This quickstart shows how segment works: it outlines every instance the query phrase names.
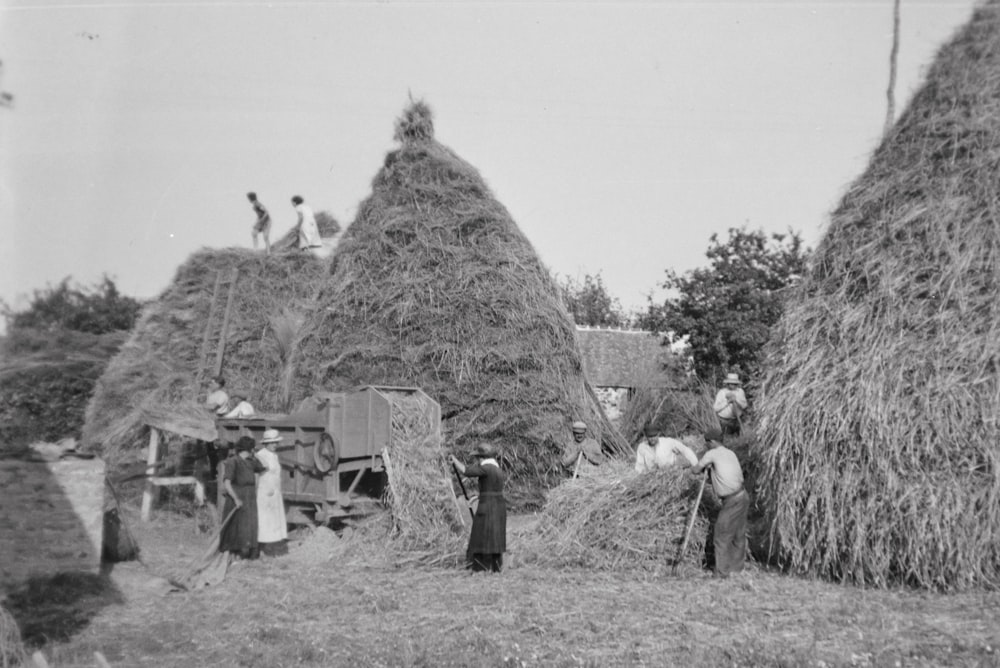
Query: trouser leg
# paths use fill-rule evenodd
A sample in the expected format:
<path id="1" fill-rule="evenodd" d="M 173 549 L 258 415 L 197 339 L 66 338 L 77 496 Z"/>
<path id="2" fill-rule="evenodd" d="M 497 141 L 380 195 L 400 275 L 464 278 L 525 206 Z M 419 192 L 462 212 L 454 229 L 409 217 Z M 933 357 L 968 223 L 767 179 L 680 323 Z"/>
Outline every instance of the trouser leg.
<path id="1" fill-rule="evenodd" d="M 714 539 L 716 567 L 716 573 L 722 576 L 741 571 L 745 558 L 746 540 L 745 536 L 746 528 L 746 520 L 749 502 L 746 492 L 724 500 L 716 522 Z"/>

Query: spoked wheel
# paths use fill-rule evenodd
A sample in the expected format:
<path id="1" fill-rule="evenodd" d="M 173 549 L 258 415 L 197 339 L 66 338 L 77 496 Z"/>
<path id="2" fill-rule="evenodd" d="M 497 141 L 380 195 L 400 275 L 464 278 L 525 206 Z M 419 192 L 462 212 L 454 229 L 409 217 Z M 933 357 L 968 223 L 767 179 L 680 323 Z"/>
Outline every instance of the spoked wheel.
<path id="1" fill-rule="evenodd" d="M 320 437 L 313 450 L 313 459 L 316 470 L 324 474 L 336 469 L 339 463 L 340 454 L 337 445 L 330 434 L 323 432 Z"/>

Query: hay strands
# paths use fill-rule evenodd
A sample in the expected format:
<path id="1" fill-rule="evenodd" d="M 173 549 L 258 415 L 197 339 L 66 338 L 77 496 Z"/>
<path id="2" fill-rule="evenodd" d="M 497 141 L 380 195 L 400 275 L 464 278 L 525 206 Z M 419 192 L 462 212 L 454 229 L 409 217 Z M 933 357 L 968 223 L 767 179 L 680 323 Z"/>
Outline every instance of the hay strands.
<path id="1" fill-rule="evenodd" d="M 218 550 L 220 545 L 221 535 L 232 518 L 239 509 L 239 507 L 234 507 L 222 522 L 210 541 L 201 557 L 192 563 L 187 572 L 183 577 L 171 583 L 186 591 L 191 588 L 187 584 L 192 582 L 197 574 L 203 569 L 211 565 L 215 554 Z"/>

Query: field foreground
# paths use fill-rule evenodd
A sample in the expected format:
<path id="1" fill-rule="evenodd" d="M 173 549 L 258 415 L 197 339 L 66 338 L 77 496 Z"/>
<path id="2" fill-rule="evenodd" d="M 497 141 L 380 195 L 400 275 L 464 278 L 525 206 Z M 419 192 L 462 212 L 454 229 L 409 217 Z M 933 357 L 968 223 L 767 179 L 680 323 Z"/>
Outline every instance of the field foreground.
<path id="1" fill-rule="evenodd" d="M 164 512 L 144 526 L 130 509 L 125 513 L 142 546 L 144 563 L 117 564 L 107 576 L 74 576 L 12 593 L 5 604 L 17 619 L 30 649 L 41 648 L 53 668 L 94 665 L 93 652 L 99 649 L 114 666 L 594 666 L 1000 666 L 1000 592 L 948 596 L 903 590 L 871 591 L 785 576 L 755 568 L 730 580 L 717 580 L 691 566 L 679 575 L 595 572 L 578 569 L 541 569 L 518 561 L 518 534 L 530 530 L 531 517 L 512 518 L 506 571 L 500 575 L 469 574 L 456 567 L 426 566 L 405 555 L 391 555 L 361 532 L 343 539 L 328 530 L 299 533 L 289 555 L 234 564 L 223 584 L 197 592 L 171 591 L 166 578 L 177 578 L 204 549 L 209 537 L 198 531 L 197 521 Z"/>

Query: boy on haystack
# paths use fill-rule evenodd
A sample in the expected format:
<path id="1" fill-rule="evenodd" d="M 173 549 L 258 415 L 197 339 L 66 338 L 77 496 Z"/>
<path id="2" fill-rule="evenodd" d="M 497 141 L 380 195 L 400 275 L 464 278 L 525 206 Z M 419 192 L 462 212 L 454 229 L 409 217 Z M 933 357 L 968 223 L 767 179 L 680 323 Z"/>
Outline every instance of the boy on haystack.
<path id="1" fill-rule="evenodd" d="M 269 235 L 271 227 L 271 221 L 268 210 L 259 201 L 255 192 L 250 192 L 246 195 L 258 217 L 252 229 L 252 238 L 255 251 L 258 246 L 258 234 L 263 237 L 266 253 L 270 253 L 270 248 Z"/>
<path id="2" fill-rule="evenodd" d="M 715 571 L 718 577 L 724 578 L 743 569 L 746 550 L 746 532 L 749 498 L 743 486 L 744 480 L 741 466 L 735 453 L 722 444 L 723 435 L 719 429 L 709 429 L 704 435 L 706 445 L 709 449 L 698 463 L 690 470 L 698 476 L 707 468 L 710 472 L 713 488 L 722 505 L 714 529 Z"/>

